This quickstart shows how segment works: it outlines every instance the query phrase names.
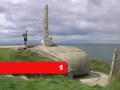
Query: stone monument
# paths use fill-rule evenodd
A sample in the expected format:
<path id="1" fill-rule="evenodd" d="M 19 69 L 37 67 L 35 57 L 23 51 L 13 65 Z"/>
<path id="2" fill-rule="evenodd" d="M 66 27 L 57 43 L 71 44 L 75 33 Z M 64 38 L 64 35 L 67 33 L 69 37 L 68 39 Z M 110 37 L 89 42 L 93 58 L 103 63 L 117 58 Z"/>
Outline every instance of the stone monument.
<path id="1" fill-rule="evenodd" d="M 72 77 L 74 75 L 79 75 L 88 74 L 90 71 L 90 64 L 87 54 L 82 50 L 78 48 L 70 46 L 56 45 L 54 45 L 54 48 L 52 42 L 52 37 L 49 37 L 48 24 L 49 24 L 48 21 L 48 6 L 46 3 L 44 10 L 43 28 L 43 38 L 42 43 L 43 45 L 34 46 L 34 48 L 30 50 L 32 50 L 32 51 L 42 55 L 51 59 L 55 61 L 61 61 L 59 62 L 63 61 L 67 62 L 68 66 L 68 76 Z"/>
<path id="2" fill-rule="evenodd" d="M 44 10 L 44 14 L 43 27 L 43 42 L 42 42 L 44 46 L 52 46 L 52 37 L 49 37 L 48 24 L 48 4 L 46 4 Z"/>

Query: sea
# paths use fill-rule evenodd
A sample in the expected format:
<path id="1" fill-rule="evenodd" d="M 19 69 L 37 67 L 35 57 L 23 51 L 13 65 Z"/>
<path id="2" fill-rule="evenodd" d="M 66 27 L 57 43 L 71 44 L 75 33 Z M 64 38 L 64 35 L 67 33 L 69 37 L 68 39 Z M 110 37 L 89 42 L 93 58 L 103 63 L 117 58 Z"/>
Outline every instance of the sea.
<path id="1" fill-rule="evenodd" d="M 119 48 L 120 48 L 120 44 L 101 44 L 91 43 L 93 44 L 89 43 L 61 43 L 61 45 L 73 46 L 83 50 L 85 52 L 86 52 L 89 58 L 89 60 L 98 60 L 103 61 L 109 64 L 113 63 L 112 62 L 113 57 L 114 49 Z"/>
<path id="2" fill-rule="evenodd" d="M 89 43 L 59 43 L 57 44 L 69 46 L 73 46 L 83 50 L 85 53 L 86 51 L 86 53 L 88 56 L 89 60 L 98 60 L 106 62 L 106 63 L 111 64 L 113 56 L 114 50 L 114 49 L 119 48 L 120 48 L 120 44 L 103 44 Z M 17 43 L 15 44 L 11 43 L 13 44 L 0 44 L 2 47 L 2 45 L 6 46 L 7 45 L 22 45 Z"/>

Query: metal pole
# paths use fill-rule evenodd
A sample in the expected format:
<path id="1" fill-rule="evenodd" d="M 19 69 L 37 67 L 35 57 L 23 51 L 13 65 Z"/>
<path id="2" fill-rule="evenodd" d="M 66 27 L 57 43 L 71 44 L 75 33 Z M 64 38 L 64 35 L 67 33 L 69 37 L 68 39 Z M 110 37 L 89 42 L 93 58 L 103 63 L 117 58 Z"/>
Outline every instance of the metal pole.
<path id="1" fill-rule="evenodd" d="M 112 61 L 111 68 L 109 76 L 109 82 L 111 82 L 112 78 L 113 71 L 115 59 L 116 49 L 114 49 L 113 57 Z"/>

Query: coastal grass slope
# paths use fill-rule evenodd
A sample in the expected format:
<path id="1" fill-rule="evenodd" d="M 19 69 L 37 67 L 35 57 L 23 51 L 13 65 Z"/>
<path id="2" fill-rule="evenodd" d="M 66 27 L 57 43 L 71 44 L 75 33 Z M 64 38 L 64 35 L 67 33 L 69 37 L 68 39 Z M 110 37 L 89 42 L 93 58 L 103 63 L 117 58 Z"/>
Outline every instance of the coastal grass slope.
<path id="1" fill-rule="evenodd" d="M 79 81 L 65 77 L 61 75 L 28 75 L 26 76 L 30 79 L 28 80 L 26 80 L 19 78 L 6 77 L 2 75 L 0 75 L 0 90 L 119 90 L 120 88 L 120 80 L 115 80 L 111 82 L 108 86 L 103 87 L 97 86 L 99 85 L 93 86 L 89 86 L 85 84 L 84 84 Z M 1 48 L 0 51 L 0 61 L 52 61 L 49 58 L 45 57 L 41 56 L 43 55 L 37 55 L 39 54 L 28 51 L 24 50 L 20 51 L 15 51 L 11 49 L 5 48 Z M 93 71 L 97 71 L 106 73 L 108 74 L 110 70 L 110 66 L 107 64 L 101 61 L 93 60 L 91 60 L 91 68 Z"/>
<path id="2" fill-rule="evenodd" d="M 25 50 L 22 50 L 16 51 L 12 49 L 6 48 L 0 48 L 0 61 L 54 61 L 48 58 L 33 52 Z"/>
<path id="3" fill-rule="evenodd" d="M 112 67 L 108 64 L 102 61 L 98 60 L 91 60 L 90 62 L 91 70 L 94 71 L 103 72 L 101 73 L 109 74 L 110 72 L 110 68 Z"/>
<path id="4" fill-rule="evenodd" d="M 93 89 L 97 90 L 101 90 L 101 87 L 97 86 L 91 87 L 81 83 L 82 82 L 80 82 L 70 79 L 67 78 L 59 75 L 56 75 L 56 77 L 50 77 L 50 76 L 45 78 L 41 77 L 42 78 L 38 78 L 27 80 L 28 81 L 21 79 L 17 78 L 13 78 L 1 76 L 0 79 L 0 90 L 95 90 Z"/>

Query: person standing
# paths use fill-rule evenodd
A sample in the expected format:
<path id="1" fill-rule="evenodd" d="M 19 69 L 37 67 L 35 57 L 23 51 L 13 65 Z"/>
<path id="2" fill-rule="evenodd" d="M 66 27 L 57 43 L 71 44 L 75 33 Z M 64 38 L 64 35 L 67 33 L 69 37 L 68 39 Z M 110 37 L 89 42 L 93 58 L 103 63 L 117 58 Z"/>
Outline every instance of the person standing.
<path id="1" fill-rule="evenodd" d="M 25 33 L 23 33 L 24 43 L 25 47 L 27 44 L 27 29 Z"/>

